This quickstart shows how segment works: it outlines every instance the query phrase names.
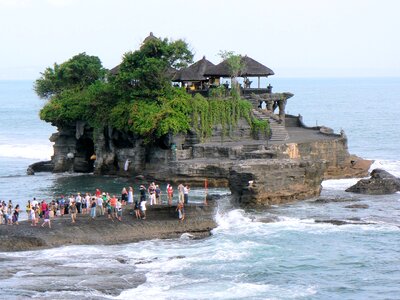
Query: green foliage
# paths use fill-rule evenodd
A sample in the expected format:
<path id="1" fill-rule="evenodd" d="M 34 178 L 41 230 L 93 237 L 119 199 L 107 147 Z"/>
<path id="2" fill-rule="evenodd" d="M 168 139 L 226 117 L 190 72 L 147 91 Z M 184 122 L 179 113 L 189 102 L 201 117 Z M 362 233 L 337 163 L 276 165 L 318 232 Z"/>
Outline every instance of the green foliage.
<path id="1" fill-rule="evenodd" d="M 236 79 L 240 74 L 241 73 L 244 66 L 244 63 L 242 59 L 242 56 L 236 54 L 232 51 L 224 51 L 220 50 L 219 55 L 227 64 L 229 68 L 230 75 L 232 79 L 232 86 L 231 91 L 232 97 L 238 99 L 240 96 L 240 87 Z"/>
<path id="2" fill-rule="evenodd" d="M 159 97 L 156 101 L 148 99 L 144 99 L 120 102 L 111 110 L 110 123 L 116 128 L 123 131 L 136 133 L 150 141 L 169 133 L 175 134 L 179 132 L 186 132 L 191 126 L 190 117 L 191 111 L 189 103 L 190 95 L 186 94 L 182 89 L 171 90 L 169 94 Z"/>
<path id="3" fill-rule="evenodd" d="M 252 108 L 251 103 L 245 100 L 232 98 L 214 98 L 206 99 L 200 95 L 196 95 L 191 101 L 191 105 L 193 109 L 192 122 L 192 126 L 202 141 L 210 137 L 212 133 L 212 128 L 216 125 L 221 125 L 223 136 L 229 135 L 233 129 L 237 126 L 239 119 L 244 118 L 250 125 L 252 121 L 251 112 Z"/>
<path id="4" fill-rule="evenodd" d="M 85 53 L 81 53 L 73 57 L 69 60 L 59 65 L 55 63 L 53 68 L 47 67 L 40 78 L 35 81 L 34 88 L 39 97 L 47 99 L 53 96 L 61 94 L 64 90 L 71 89 L 76 90 L 85 88 L 99 80 L 103 79 L 106 71 L 102 66 L 100 59 L 95 56 L 90 56 Z"/>
<path id="5" fill-rule="evenodd" d="M 142 98 L 157 97 L 163 94 L 169 89 L 171 89 L 171 72 L 174 68 L 187 66 L 193 60 L 193 55 L 188 48 L 187 43 L 181 40 L 170 42 L 166 39 L 163 40 L 155 38 L 143 44 L 139 51 L 127 52 L 124 56 L 117 75 L 110 78 L 110 82 L 114 86 L 116 90 L 120 91 L 122 97 L 127 98 L 138 97 Z"/>
<path id="6" fill-rule="evenodd" d="M 253 135 L 255 138 L 259 136 L 261 133 L 263 136 L 263 137 L 268 139 L 270 136 L 270 129 L 269 122 L 266 120 L 260 120 L 256 118 L 253 118 L 251 122 L 252 127 L 252 131 Z"/>

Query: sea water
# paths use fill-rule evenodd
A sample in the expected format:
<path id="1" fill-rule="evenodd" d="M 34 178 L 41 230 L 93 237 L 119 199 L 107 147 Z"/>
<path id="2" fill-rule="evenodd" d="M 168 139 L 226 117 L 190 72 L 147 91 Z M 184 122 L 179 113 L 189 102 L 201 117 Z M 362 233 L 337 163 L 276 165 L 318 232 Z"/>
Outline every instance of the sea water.
<path id="1" fill-rule="evenodd" d="M 359 179 L 324 180 L 321 197 L 275 207 L 263 211 L 253 210 L 247 211 L 232 207 L 228 190 L 214 188 L 213 193 L 223 194 L 216 218 L 218 225 L 209 238 L 193 241 L 184 234 L 180 239 L 154 240 L 115 246 L 68 246 L 45 250 L 8 253 L 0 253 L 0 298 L 21 299 L 33 297 L 41 299 L 83 299 L 333 299 L 400 299 L 400 281 L 400 193 L 380 197 L 345 193 L 345 189 Z M 398 156 L 400 120 L 400 78 L 361 79 L 275 79 L 270 80 L 275 92 L 282 91 L 292 92 L 296 95 L 288 100 L 287 111 L 291 114 L 301 114 L 307 126 L 326 125 L 337 132 L 343 129 L 348 137 L 350 153 L 375 160 L 373 168 L 380 167 L 400 177 L 400 160 Z M 81 191 L 94 191 L 96 186 L 119 194 L 122 187 L 136 184 L 128 178 L 79 174 L 57 174 L 39 173 L 33 176 L 26 176 L 26 167 L 32 162 L 50 158 L 52 151 L 48 138 L 57 129 L 39 119 L 38 112 L 45 103 L 34 95 L 30 81 L 0 81 L 0 199 L 22 204 L 33 197 L 48 199 L 60 194 Z M 205 190 L 195 187 L 192 192 L 194 202 L 202 201 Z M 340 226 L 329 223 L 336 220 L 344 223 Z M 354 208 L 353 204 L 361 204 L 365 208 Z"/>

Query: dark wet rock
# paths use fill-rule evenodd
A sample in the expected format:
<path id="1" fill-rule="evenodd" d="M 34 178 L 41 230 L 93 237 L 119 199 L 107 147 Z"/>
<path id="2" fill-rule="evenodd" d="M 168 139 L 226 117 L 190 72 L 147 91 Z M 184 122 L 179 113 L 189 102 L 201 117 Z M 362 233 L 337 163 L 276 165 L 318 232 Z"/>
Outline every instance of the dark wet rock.
<path id="1" fill-rule="evenodd" d="M 129 262 L 125 259 L 121 258 L 117 258 L 117 261 L 122 264 L 126 264 Z"/>
<path id="2" fill-rule="evenodd" d="M 274 223 L 278 221 L 280 219 L 276 216 L 267 216 L 265 217 L 255 218 L 255 221 L 263 223 Z"/>
<path id="3" fill-rule="evenodd" d="M 312 203 L 319 204 L 331 203 L 350 202 L 355 202 L 360 201 L 359 199 L 351 198 L 344 198 L 340 197 L 330 198 L 322 198 L 322 197 L 317 199 Z"/>
<path id="4" fill-rule="evenodd" d="M 102 292 L 104 294 L 110 295 L 117 296 L 124 290 L 129 289 L 133 289 L 146 282 L 146 275 L 139 273 L 128 274 L 130 273 L 120 274 L 117 271 L 115 275 L 119 276 L 109 276 L 105 277 L 101 276 L 96 277 L 96 280 L 87 280 L 84 284 L 86 288 Z"/>
<path id="5" fill-rule="evenodd" d="M 27 173 L 29 175 L 34 175 L 35 172 L 52 172 L 54 168 L 54 163 L 51 161 L 41 161 L 32 164 L 28 166 Z"/>
<path id="6" fill-rule="evenodd" d="M 386 171 L 381 169 L 374 169 L 371 173 L 371 177 L 368 179 L 362 179 L 352 186 L 345 191 L 350 192 L 363 194 L 374 195 L 383 195 L 397 193 L 395 192 L 400 191 L 400 179 Z"/>
<path id="7" fill-rule="evenodd" d="M 349 205 L 345 206 L 345 208 L 354 209 L 368 209 L 369 207 L 369 205 L 365 204 L 351 204 L 353 205 Z"/>
<path id="8" fill-rule="evenodd" d="M 376 224 L 374 223 L 368 222 L 364 222 L 358 219 L 356 220 L 351 219 L 343 220 L 334 219 L 331 219 L 327 220 L 316 220 L 313 222 L 318 223 L 328 223 L 330 224 L 339 226 L 344 225 L 367 225 Z"/>
<path id="9" fill-rule="evenodd" d="M 206 199 L 208 200 L 206 201 L 218 200 L 222 198 L 223 196 L 219 194 L 207 194 Z"/>
<path id="10" fill-rule="evenodd" d="M 29 168 L 28 166 L 26 173 L 27 171 L 27 175 L 34 175 L 35 173 L 33 169 L 29 166 Z"/>

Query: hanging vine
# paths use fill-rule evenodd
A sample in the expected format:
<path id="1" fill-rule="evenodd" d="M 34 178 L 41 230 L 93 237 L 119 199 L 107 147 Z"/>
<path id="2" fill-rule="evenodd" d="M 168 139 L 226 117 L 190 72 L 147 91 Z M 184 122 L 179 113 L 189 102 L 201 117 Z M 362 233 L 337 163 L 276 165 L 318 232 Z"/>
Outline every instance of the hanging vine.
<path id="1" fill-rule="evenodd" d="M 257 132 L 263 132 L 267 138 L 269 131 L 269 125 L 268 121 L 262 121 L 257 119 L 252 116 L 252 106 L 250 102 L 236 97 L 224 98 L 209 98 L 207 99 L 198 94 L 191 99 L 192 113 L 192 126 L 201 140 L 201 142 L 212 136 L 212 130 L 214 126 L 221 125 L 222 137 L 230 135 L 237 126 L 240 119 L 245 119 L 251 127 L 254 135 Z"/>

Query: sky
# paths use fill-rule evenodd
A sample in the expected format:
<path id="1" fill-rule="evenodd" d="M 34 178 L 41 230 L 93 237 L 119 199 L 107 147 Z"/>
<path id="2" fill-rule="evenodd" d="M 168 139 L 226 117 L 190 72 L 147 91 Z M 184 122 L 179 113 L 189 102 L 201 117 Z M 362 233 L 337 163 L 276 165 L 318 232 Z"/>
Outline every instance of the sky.
<path id="1" fill-rule="evenodd" d="M 175 0 L 0 0 L 0 80 L 37 79 L 44 70 L 56 63 L 60 64 L 82 52 L 99 57 L 106 68 L 110 69 L 120 63 L 124 53 L 138 49 L 142 40 L 152 32 L 156 36 L 173 40 L 184 39 L 195 54 L 195 62 L 204 56 L 215 64 L 221 61 L 218 53 L 222 50 L 233 51 L 237 54 L 250 56 L 273 70 L 277 77 L 400 77 L 400 1 L 394 0 L 205 0 L 197 1 Z"/>

